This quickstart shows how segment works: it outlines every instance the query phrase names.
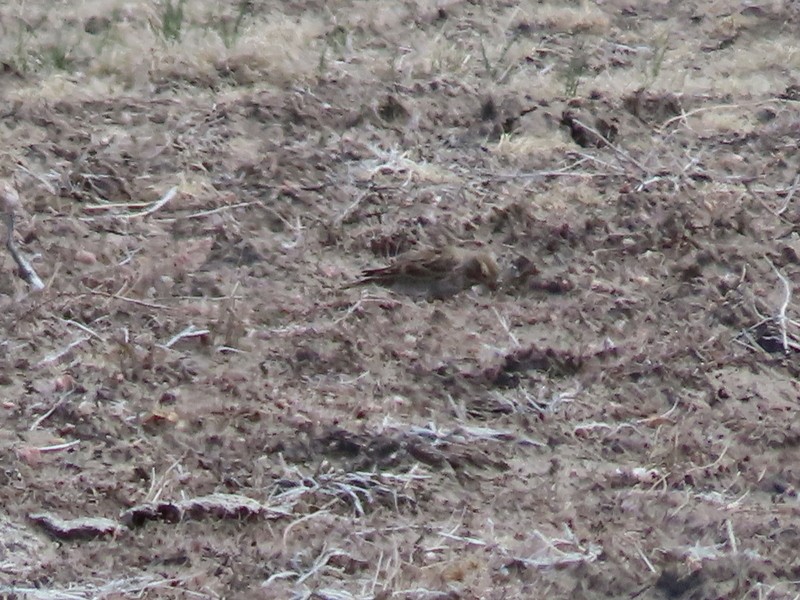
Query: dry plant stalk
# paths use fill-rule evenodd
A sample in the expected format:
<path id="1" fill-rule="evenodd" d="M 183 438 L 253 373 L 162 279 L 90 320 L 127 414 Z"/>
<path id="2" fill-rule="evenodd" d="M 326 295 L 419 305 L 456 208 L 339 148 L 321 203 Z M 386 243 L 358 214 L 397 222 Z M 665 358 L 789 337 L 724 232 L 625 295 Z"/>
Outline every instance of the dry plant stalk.
<path id="1" fill-rule="evenodd" d="M 44 289 L 45 285 L 25 257 L 21 255 L 14 241 L 14 212 L 20 203 L 19 195 L 14 185 L 9 180 L 0 180 L 0 211 L 2 211 L 2 218 L 7 228 L 7 234 L 6 247 L 19 268 L 22 278 L 32 287 L 36 290 L 40 290 Z"/>
<path id="2" fill-rule="evenodd" d="M 29 519 L 38 525 L 49 535 L 55 539 L 69 541 L 87 539 L 93 539 L 106 536 L 114 536 L 119 534 L 124 530 L 116 520 L 99 517 L 84 517 L 72 519 L 65 519 L 51 513 L 43 513 L 29 514 Z"/>

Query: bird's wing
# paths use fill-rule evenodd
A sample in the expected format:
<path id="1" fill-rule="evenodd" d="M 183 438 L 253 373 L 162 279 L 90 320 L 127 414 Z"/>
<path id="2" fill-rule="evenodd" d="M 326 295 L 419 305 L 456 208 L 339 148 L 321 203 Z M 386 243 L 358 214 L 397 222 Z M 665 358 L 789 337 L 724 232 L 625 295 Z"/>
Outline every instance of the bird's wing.
<path id="1" fill-rule="evenodd" d="M 364 270 L 363 275 L 366 280 L 373 281 L 385 281 L 403 278 L 407 279 L 430 280 L 441 279 L 456 270 L 460 264 L 458 255 L 451 250 L 439 251 L 424 250 L 400 255 L 390 266 Z"/>

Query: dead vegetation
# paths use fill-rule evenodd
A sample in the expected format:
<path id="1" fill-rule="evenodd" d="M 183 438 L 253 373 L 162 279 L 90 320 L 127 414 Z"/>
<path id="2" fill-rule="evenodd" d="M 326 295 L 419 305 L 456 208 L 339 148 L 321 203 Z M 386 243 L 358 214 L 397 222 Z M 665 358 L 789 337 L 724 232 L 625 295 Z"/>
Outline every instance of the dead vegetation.
<path id="1" fill-rule="evenodd" d="M 625 2 L 512 5 L 495 2 L 236 2 L 211 6 L 198 0 L 60 5 L 14 1 L 0 6 L 0 190 L 9 254 L 0 264 L 3 512 L 0 516 L 0 593 L 36 598 L 201 597 L 337 598 L 789 598 L 797 596 L 797 397 L 798 163 L 797 11 L 785 3 L 650 4 Z M 491 286 L 428 301 L 375 286 L 350 287 L 361 274 L 405 252 L 449 246 L 492 255 L 501 269 Z"/>

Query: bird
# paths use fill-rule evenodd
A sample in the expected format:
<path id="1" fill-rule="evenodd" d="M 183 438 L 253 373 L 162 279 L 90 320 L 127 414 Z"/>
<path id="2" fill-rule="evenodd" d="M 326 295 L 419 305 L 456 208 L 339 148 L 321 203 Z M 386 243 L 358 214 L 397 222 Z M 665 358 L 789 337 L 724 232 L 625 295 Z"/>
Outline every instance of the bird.
<path id="1" fill-rule="evenodd" d="M 493 256 L 487 252 L 469 251 L 449 246 L 441 249 L 425 249 L 407 252 L 399 256 L 388 266 L 366 269 L 362 273 L 362 278 L 346 287 L 352 287 L 369 284 L 377 284 L 404 295 L 431 300 L 444 300 L 477 285 L 483 285 L 492 291 L 497 290 L 500 270 Z"/>

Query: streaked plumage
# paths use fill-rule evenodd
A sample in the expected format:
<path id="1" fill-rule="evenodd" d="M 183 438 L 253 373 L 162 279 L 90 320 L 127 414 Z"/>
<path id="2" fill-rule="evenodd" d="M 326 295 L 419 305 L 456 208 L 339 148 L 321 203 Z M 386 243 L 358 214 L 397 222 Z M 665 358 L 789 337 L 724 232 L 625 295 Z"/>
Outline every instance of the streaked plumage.
<path id="1" fill-rule="evenodd" d="M 351 285 L 360 285 L 374 283 L 388 288 L 399 293 L 427 299 L 442 299 L 450 297 L 477 285 L 484 285 L 490 289 L 496 289 L 500 271 L 494 258 L 488 252 L 473 252 L 449 247 L 438 250 L 425 250 L 409 252 L 398 257 L 388 266 L 363 270 L 363 278 Z"/>

